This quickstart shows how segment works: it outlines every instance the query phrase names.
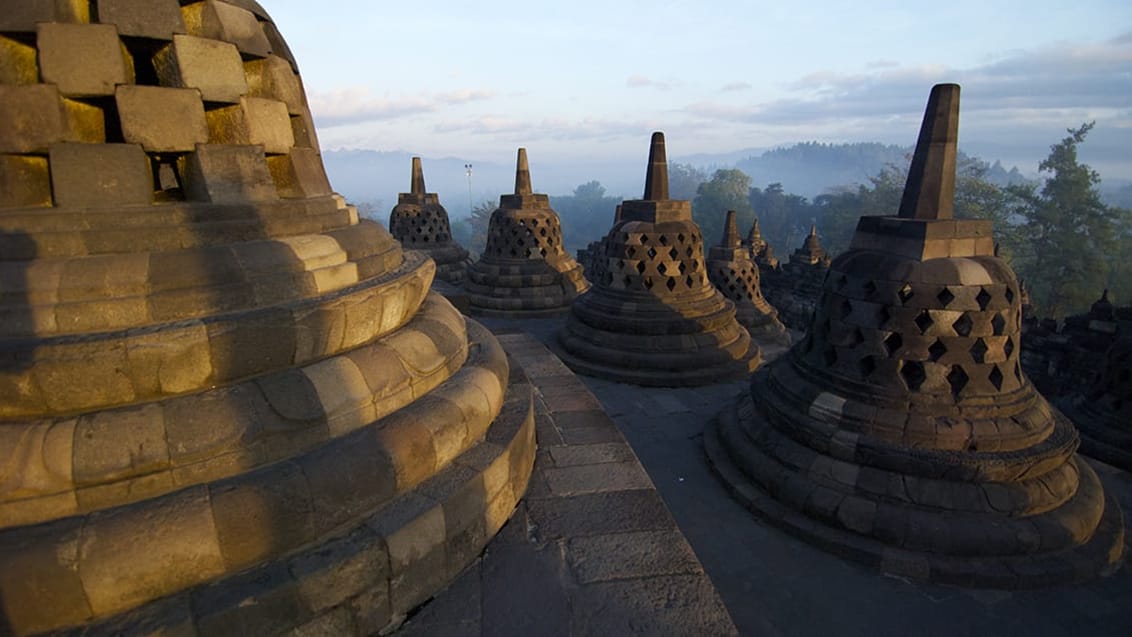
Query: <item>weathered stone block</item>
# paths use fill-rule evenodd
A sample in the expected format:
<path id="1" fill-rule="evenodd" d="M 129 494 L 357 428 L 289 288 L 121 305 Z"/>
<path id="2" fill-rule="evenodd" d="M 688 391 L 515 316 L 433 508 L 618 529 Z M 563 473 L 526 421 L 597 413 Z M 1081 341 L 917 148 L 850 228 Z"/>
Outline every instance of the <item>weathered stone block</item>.
<path id="1" fill-rule="evenodd" d="M 267 162 L 280 197 L 285 198 L 309 198 L 329 195 L 332 191 L 320 157 L 316 150 L 309 148 L 294 147 L 289 154 L 268 157 Z"/>
<path id="2" fill-rule="evenodd" d="M 113 25 L 99 24 L 69 24 L 45 23 L 39 25 L 37 35 L 37 47 L 40 72 L 43 82 L 56 85 L 60 93 L 67 96 L 103 96 L 114 95 L 116 85 L 126 84 L 133 81 L 132 65 Z"/>
<path id="3" fill-rule="evenodd" d="M 320 403 L 327 416 L 331 435 L 336 436 L 355 429 L 372 421 L 374 414 L 373 397 L 361 372 L 353 361 L 343 356 L 337 356 L 304 368 L 303 372 L 313 385 L 318 393 Z"/>
<path id="4" fill-rule="evenodd" d="M 39 73 L 36 58 L 36 51 L 35 47 L 11 38 L 0 36 L 0 84 L 34 84 L 38 82 Z"/>
<path id="5" fill-rule="evenodd" d="M 364 592 L 379 587 L 386 589 L 386 611 L 387 615 L 388 560 L 383 543 L 365 526 L 344 537 L 329 541 L 317 550 L 304 553 L 292 559 L 290 563 L 290 572 L 298 584 L 300 595 L 308 607 L 316 613 L 335 607 Z"/>
<path id="6" fill-rule="evenodd" d="M 95 206 L 143 205 L 152 203 L 154 189 L 150 161 L 139 144 L 93 144 L 61 143 L 51 145 L 49 153 L 51 169 L 51 177 L 56 204 L 62 206 L 88 207 Z"/>
<path id="7" fill-rule="evenodd" d="M 218 203 L 260 201 L 269 201 L 277 199 L 275 187 L 261 146 L 198 144 L 195 151 L 181 159 L 181 173 L 184 179 L 186 196 L 189 200 Z"/>
<path id="8" fill-rule="evenodd" d="M 178 35 L 173 37 L 172 43 L 163 48 L 154 55 L 153 62 L 162 86 L 199 89 L 203 101 L 237 103 L 242 95 L 248 94 L 248 86 L 239 52 L 233 44 L 194 36 Z"/>
<path id="9" fill-rule="evenodd" d="M 233 570 L 257 563 L 306 543 L 313 537 L 312 503 L 306 480 L 298 466 L 285 462 L 210 488 L 212 505 L 221 549 L 226 563 Z"/>
<path id="10" fill-rule="evenodd" d="M 210 110 L 206 113 L 211 144 L 224 144 L 262 145 L 265 152 L 276 154 L 289 152 L 294 145 L 294 137 L 286 105 L 279 101 L 261 98 L 244 97 L 239 100 L 240 104 Z"/>
<path id="11" fill-rule="evenodd" d="M 76 430 L 74 453 L 74 472 L 76 484 L 104 482 L 152 472 L 169 467 L 169 459 L 162 408 L 155 403 L 127 409 L 89 414 L 80 418 Z"/>
<path id="12" fill-rule="evenodd" d="M 208 128 L 199 91 L 195 89 L 143 86 L 119 86 L 115 94 L 123 135 L 127 143 L 139 143 L 148 152 L 187 152 L 195 150 L 197 144 L 208 143 Z"/>
<path id="13" fill-rule="evenodd" d="M 177 0 L 98 0 L 98 17 L 100 23 L 116 25 L 119 35 L 162 40 L 169 40 L 176 34 L 186 33 L 186 29 Z"/>
<path id="14" fill-rule="evenodd" d="M 50 206 L 53 202 L 47 158 L 41 156 L 21 155 L 0 155 L 0 208 L 35 206 Z"/>
<path id="15" fill-rule="evenodd" d="M 288 61 L 278 56 L 273 55 L 263 59 L 250 60 L 243 65 L 251 95 L 280 101 L 285 103 L 291 115 L 300 115 L 305 110 L 305 100 L 301 82 Z"/>
<path id="16" fill-rule="evenodd" d="M 182 12 L 189 33 L 197 36 L 232 42 L 244 53 L 258 57 L 266 57 L 271 51 L 271 46 L 260 24 L 250 11 L 227 3 L 214 0 L 208 0 L 182 6 Z"/>
<path id="17" fill-rule="evenodd" d="M 407 612 L 424 601 L 447 581 L 446 546 L 446 533 L 443 509 L 440 505 L 421 496 L 411 494 L 399 500 L 395 505 L 380 512 L 370 523 L 370 527 L 385 539 L 389 554 L 390 572 L 390 605 L 394 615 Z"/>
<path id="18" fill-rule="evenodd" d="M 46 422 L 33 425 L 14 425 L 0 428 L 0 466 L 8 467 L 4 476 L 6 483 L 4 497 L 14 499 L 26 496 L 46 494 L 70 489 L 73 485 L 73 445 L 76 421 L 68 420 L 56 423 Z"/>
<path id="19" fill-rule="evenodd" d="M 101 110 L 93 106 L 62 98 L 54 85 L 39 84 L 35 85 L 0 85 L 0 120 L 6 124 L 0 128 L 0 153 L 29 153 L 46 154 L 49 144 L 65 141 L 98 142 L 105 141 Z"/>
<path id="20" fill-rule="evenodd" d="M 296 147 L 310 148 L 318 151 L 319 145 L 316 129 L 309 112 L 305 108 L 303 113 L 291 117 L 291 125 Z"/>
<path id="21" fill-rule="evenodd" d="M 235 576 L 217 584 L 199 589 L 193 593 L 193 606 L 197 610 L 196 623 L 199 635 L 209 635 L 215 637 L 241 637 L 251 634 L 285 634 L 286 630 L 307 621 L 312 614 L 301 602 L 296 584 L 283 563 L 273 563 Z"/>
<path id="22" fill-rule="evenodd" d="M 91 612 L 78 571 L 79 553 L 80 519 L 76 519 L 65 529 L 57 529 L 50 537 L 42 537 L 34 533 L 8 538 L 0 548 L 0 561 L 4 566 L 0 571 L 0 604 L 4 609 L 6 625 L 15 634 L 31 634 L 87 619 Z"/>
<path id="23" fill-rule="evenodd" d="M 23 0 L 19 2 L 7 3 L 0 15 L 0 31 L 34 33 L 39 23 L 53 22 L 68 23 L 90 23 L 90 0 Z"/>

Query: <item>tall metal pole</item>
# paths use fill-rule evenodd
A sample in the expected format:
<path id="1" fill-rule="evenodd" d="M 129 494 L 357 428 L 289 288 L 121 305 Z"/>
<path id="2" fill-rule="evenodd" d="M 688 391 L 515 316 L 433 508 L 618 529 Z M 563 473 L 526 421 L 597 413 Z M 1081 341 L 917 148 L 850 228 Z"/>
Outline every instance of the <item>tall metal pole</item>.
<path id="1" fill-rule="evenodd" d="M 471 163 L 466 163 L 465 167 L 468 184 L 469 215 L 470 218 L 473 210 L 472 195 L 472 179 L 473 167 Z"/>

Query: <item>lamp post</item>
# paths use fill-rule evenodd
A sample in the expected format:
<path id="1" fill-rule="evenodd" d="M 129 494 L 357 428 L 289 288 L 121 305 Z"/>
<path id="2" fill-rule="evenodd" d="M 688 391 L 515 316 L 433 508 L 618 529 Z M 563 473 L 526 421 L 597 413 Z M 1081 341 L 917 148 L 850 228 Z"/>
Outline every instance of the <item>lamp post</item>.
<path id="1" fill-rule="evenodd" d="M 472 179 L 473 167 L 471 163 L 465 163 L 465 168 L 468 184 L 469 215 L 469 218 L 472 214 L 473 209 L 472 196 Z"/>

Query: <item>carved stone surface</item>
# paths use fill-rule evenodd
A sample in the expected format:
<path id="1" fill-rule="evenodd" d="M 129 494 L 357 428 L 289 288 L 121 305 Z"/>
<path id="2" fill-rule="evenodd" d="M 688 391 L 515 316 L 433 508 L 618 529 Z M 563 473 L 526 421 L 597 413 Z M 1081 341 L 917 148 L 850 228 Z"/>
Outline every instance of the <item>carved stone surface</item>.
<path id="1" fill-rule="evenodd" d="M 1132 323 L 1124 321 L 1120 338 L 1112 346 L 1105 355 L 1102 368 L 1089 387 L 1070 397 L 1061 403 L 1066 413 L 1079 428 L 1082 438 L 1081 452 L 1132 472 Z M 1132 307 L 1125 309 L 1132 317 Z"/>
<path id="2" fill-rule="evenodd" d="M 528 318 L 558 315 L 568 311 L 573 300 L 590 287 L 583 275 L 583 268 L 563 249 L 561 225 L 557 213 L 551 209 L 547 195 L 533 193 L 526 150 L 521 147 L 518 151 L 515 191 L 514 195 L 501 195 L 499 207 L 491 214 L 485 248 L 479 259 L 468 267 L 467 289 L 472 313 L 491 317 Z"/>
<path id="3" fill-rule="evenodd" d="M 459 284 L 464 281 L 469 258 L 467 251 L 452 238 L 449 218 L 446 210 L 439 202 L 437 193 L 427 193 L 420 157 L 413 157 L 412 162 L 411 187 L 409 193 L 399 193 L 398 204 L 391 210 L 389 222 L 390 232 L 408 249 L 424 251 L 437 263 L 437 278 L 448 283 Z"/>
<path id="4" fill-rule="evenodd" d="M 735 211 L 728 211 L 723 236 L 719 244 L 710 249 L 707 264 L 709 279 L 720 293 L 735 304 L 737 320 L 744 326 L 756 341 L 788 345 L 791 337 L 777 317 L 778 313 L 765 299 L 761 290 L 758 266 L 751 260 L 748 248 L 741 244 L 735 222 Z"/>
<path id="5" fill-rule="evenodd" d="M 763 277 L 763 287 L 768 300 L 779 312 L 780 319 L 788 327 L 799 330 L 807 329 L 820 296 L 822 283 L 829 269 L 830 258 L 821 245 L 814 225 L 801 246 L 792 253 L 788 262 L 782 265 L 774 256 L 770 246 L 766 243 L 756 259 Z"/>
<path id="6" fill-rule="evenodd" d="M 930 216 L 930 206 L 915 205 L 917 216 L 862 217 L 850 250 L 832 262 L 809 333 L 789 353 L 755 375 L 750 390 L 705 433 L 705 447 L 716 470 L 739 497 L 754 510 L 809 541 L 889 573 L 968 586 L 1004 588 L 1035 587 L 1085 579 L 1106 571 L 1119 560 L 1124 545 L 1121 512 L 1088 464 L 1075 455 L 1079 436 L 1069 420 L 1042 398 L 1022 372 L 1020 361 L 1021 294 L 1013 271 L 994 254 L 989 221 L 966 222 Z M 958 86 L 936 86 L 924 123 L 932 153 L 953 151 L 956 127 Z M 919 170 L 955 170 L 945 161 L 929 156 Z M 941 176 L 913 174 L 908 181 L 933 182 Z"/>
<path id="7" fill-rule="evenodd" d="M 1106 289 L 1099 300 L 1095 302 L 1087 313 L 1066 317 L 1060 325 L 1054 320 L 1029 317 L 1024 307 L 1023 333 L 1026 339 L 1022 357 L 1023 370 L 1043 394 L 1049 397 L 1067 397 L 1074 394 L 1089 393 L 1089 386 L 1106 354 L 1118 338 L 1120 320 L 1132 320 L 1132 308 L 1114 308 Z"/>
<path id="8" fill-rule="evenodd" d="M 577 372 L 642 385 L 675 386 L 705 384 L 746 375 L 761 361 L 759 349 L 735 318 L 735 307 L 709 283 L 702 236 L 691 216 L 690 202 L 668 199 L 667 176 L 663 133 L 653 135 L 644 199 L 623 201 L 619 218 L 600 245 L 591 276 L 595 287 L 575 301 L 559 340 L 564 349 L 563 360 Z"/>
<path id="9" fill-rule="evenodd" d="M 525 491 L 536 451 L 531 389 L 492 335 L 429 289 L 437 266 L 424 255 L 408 250 L 329 189 L 297 72 L 269 17 L 255 1 L 35 1 L 14 3 L 0 11 L 3 38 L 20 46 L 0 45 L 0 76 L 26 83 L 0 85 L 0 634 L 281 634 L 334 624 L 333 634 L 385 632 L 464 570 L 502 526 Z"/>

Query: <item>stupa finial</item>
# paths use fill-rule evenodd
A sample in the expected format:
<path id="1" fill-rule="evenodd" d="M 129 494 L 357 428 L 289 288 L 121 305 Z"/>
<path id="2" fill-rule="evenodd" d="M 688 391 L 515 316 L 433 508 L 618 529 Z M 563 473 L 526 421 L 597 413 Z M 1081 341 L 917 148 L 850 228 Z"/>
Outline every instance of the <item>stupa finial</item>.
<path id="1" fill-rule="evenodd" d="M 651 141 L 645 188 L 643 200 L 651 201 L 669 200 L 669 187 L 665 143 L 664 134 L 658 131 L 653 133 Z"/>
<path id="2" fill-rule="evenodd" d="M 736 212 L 733 210 L 727 210 L 724 231 L 720 244 L 721 247 L 734 249 L 739 247 L 741 244 L 736 222 Z"/>
<path id="3" fill-rule="evenodd" d="M 411 187 L 410 192 L 414 195 L 424 195 L 426 192 L 426 188 L 423 173 L 422 165 L 420 157 L 412 157 L 411 180 Z"/>
<path id="4" fill-rule="evenodd" d="M 527 155 L 525 148 L 518 148 L 517 164 L 515 182 L 515 195 L 530 195 L 533 193 Z"/>
<path id="5" fill-rule="evenodd" d="M 921 219 L 951 219 L 953 215 L 957 157 L 957 145 L 960 87 L 956 84 L 938 84 L 932 88 L 899 210 L 899 217 Z"/>

